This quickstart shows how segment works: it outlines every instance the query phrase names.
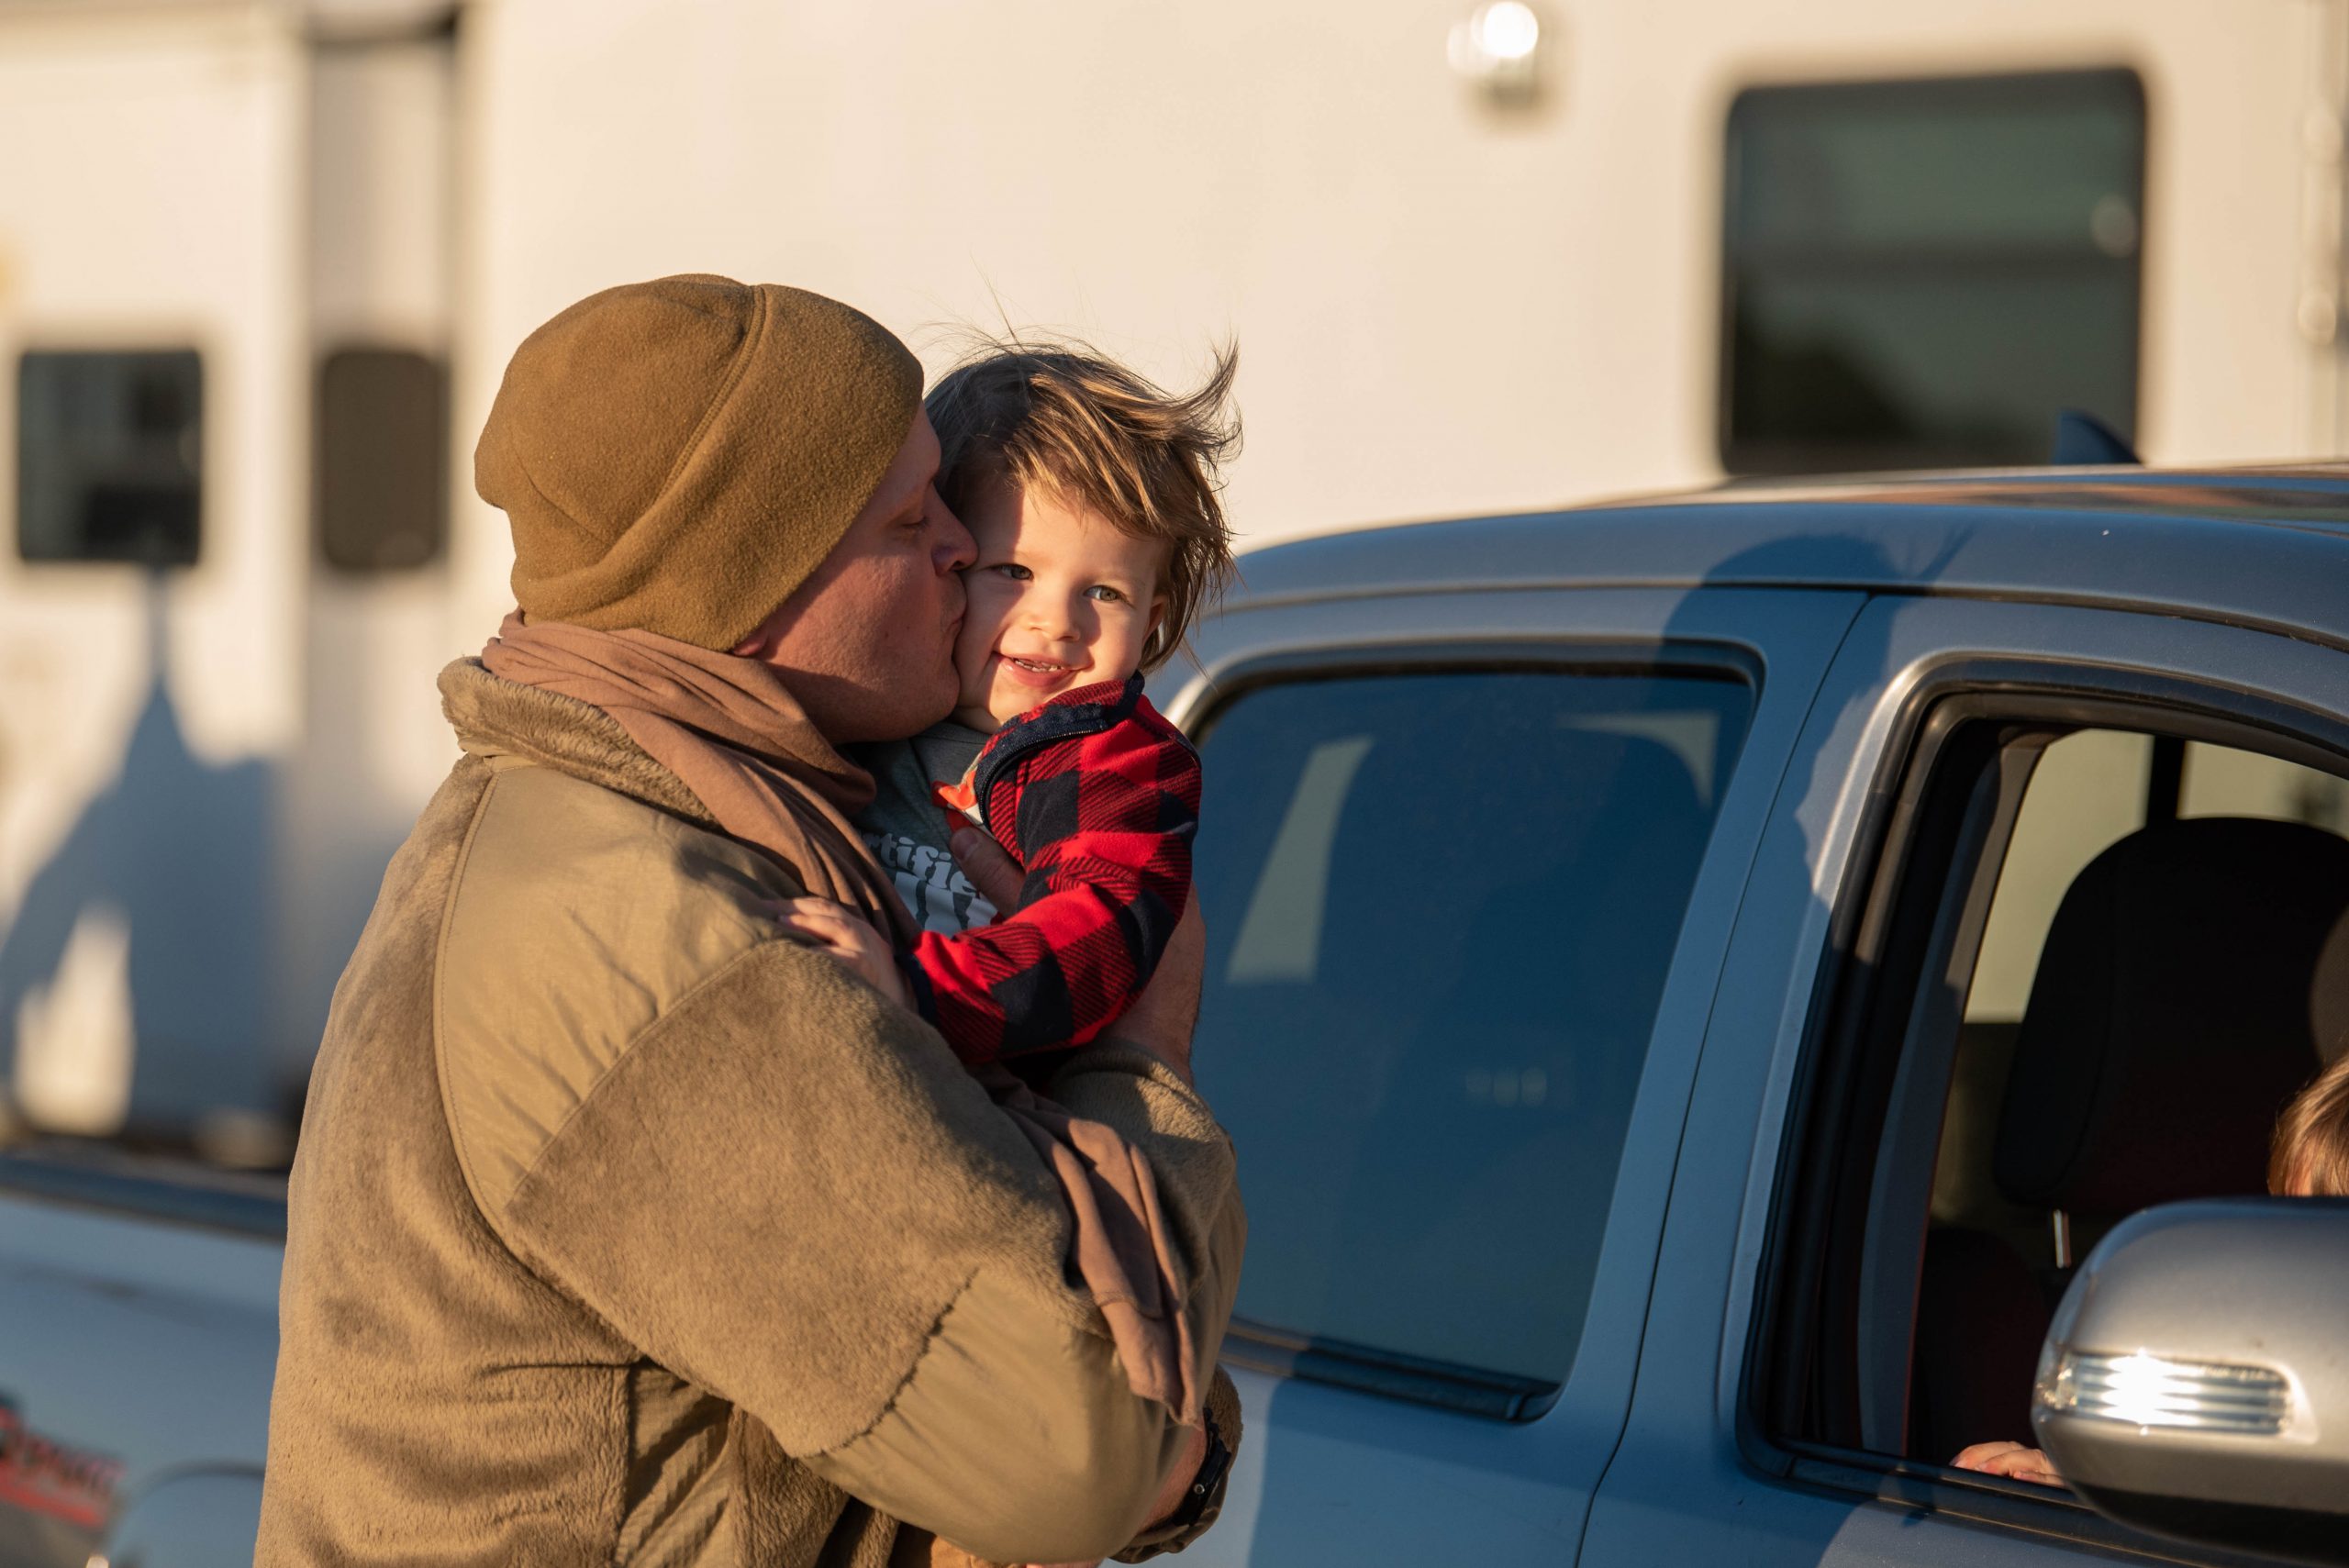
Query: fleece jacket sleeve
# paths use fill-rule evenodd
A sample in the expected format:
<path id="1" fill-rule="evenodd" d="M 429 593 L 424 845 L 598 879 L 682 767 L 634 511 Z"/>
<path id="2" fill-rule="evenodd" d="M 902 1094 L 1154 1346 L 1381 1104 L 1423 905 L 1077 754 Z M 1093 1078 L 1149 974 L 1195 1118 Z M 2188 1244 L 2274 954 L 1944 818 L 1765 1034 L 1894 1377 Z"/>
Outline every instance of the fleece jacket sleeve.
<path id="1" fill-rule="evenodd" d="M 751 946 L 662 1011 L 566 1106 L 514 1180 L 477 1183 L 485 1211 L 507 1245 L 660 1364 L 756 1416 L 795 1458 L 865 1502 L 992 1560 L 1049 1562 L 1100 1557 L 1132 1544 L 1186 1435 L 1164 1407 L 1131 1394 L 1097 1315 L 1065 1267 L 1069 1224 L 1057 1190 L 1024 1139 L 929 1028 L 881 999 L 822 954 L 774 940 Z M 1185 1302 L 1203 1359 L 1213 1359 L 1229 1316 L 1244 1235 L 1228 1140 L 1191 1091 L 1144 1053 L 1113 1044 L 1076 1053 L 1052 1088 L 1073 1111 L 1113 1125 L 1150 1154 L 1186 1256 Z M 483 1124 L 510 1123 L 535 1092 L 522 1081 L 450 1107 L 462 1149 Z"/>
<path id="2" fill-rule="evenodd" d="M 1197 755 L 1172 726 L 1148 709 L 1119 723 L 1028 750 L 988 787 L 987 821 L 996 839 L 1028 872 L 1018 906 L 994 924 L 954 935 L 924 933 L 911 955 L 918 1005 L 963 1059 L 978 1064 L 1021 1052 L 1090 1043 L 1126 1009 L 1154 973 L 1190 895 L 1192 845 L 1202 795 Z"/>

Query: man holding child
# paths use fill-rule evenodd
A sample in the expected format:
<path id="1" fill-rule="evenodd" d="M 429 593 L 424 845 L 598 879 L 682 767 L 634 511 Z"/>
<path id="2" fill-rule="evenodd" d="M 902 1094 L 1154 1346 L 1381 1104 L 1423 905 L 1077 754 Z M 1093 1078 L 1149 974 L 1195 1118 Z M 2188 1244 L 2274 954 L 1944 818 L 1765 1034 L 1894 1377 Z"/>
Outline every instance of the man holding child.
<path id="1" fill-rule="evenodd" d="M 941 454 L 912 354 L 874 321 L 817 295 L 695 275 L 606 291 L 555 317 L 517 351 L 476 452 L 477 486 L 512 522 L 518 610 L 479 659 L 450 666 L 440 688 L 464 755 L 395 860 L 328 1022 L 294 1173 L 260 1562 L 851 1563 L 1133 1558 L 1186 1544 L 1212 1520 L 1239 1417 L 1215 1361 L 1245 1240 L 1230 1143 L 1187 1081 L 1200 953 L 1179 787 L 1092 813 L 1082 855 L 1035 828 L 1052 801 L 1147 764 L 1196 791 L 1196 761 L 1130 681 L 1167 613 L 1213 585 L 1152 542 L 1164 485 L 1098 503 L 1063 469 L 948 473 L 953 486 L 991 495 L 1006 582 L 1052 581 L 1063 625 L 964 637 L 972 536 L 939 495 Z M 983 733 L 972 768 L 1041 804 L 970 813 L 1026 865 L 942 814 L 902 835 L 952 847 L 998 924 L 922 937 L 901 883 L 873 856 L 874 778 L 842 749 L 873 744 L 897 772 L 952 710 Z M 1229 562 L 1211 479 L 1221 376 L 1179 432 L 1175 508 Z M 1146 383 L 1143 417 L 1108 420 L 1088 470 L 1174 473 Z M 977 1008 L 1027 1045 L 1011 1072 L 923 1021 Z M 974 695 L 957 639 L 1045 706 L 1041 729 Z M 1081 996 L 1086 1044 L 1050 1021 Z M 1088 898 L 1113 911 L 1071 934 Z M 964 449 L 1003 454 L 1004 431 Z"/>

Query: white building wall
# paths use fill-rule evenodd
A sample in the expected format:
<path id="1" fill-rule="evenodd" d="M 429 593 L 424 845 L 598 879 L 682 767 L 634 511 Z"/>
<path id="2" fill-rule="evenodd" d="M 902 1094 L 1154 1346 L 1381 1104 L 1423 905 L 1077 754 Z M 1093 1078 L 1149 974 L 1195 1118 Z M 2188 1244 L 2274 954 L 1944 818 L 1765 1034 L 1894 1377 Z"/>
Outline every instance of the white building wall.
<path id="1" fill-rule="evenodd" d="M 0 363 L 26 346 L 195 345 L 206 356 L 206 545 L 200 565 L 168 581 L 169 697 L 196 768 L 265 772 L 275 870 L 268 1050 L 299 1058 L 387 851 L 452 755 L 431 675 L 488 636 L 509 604 L 505 520 L 470 495 L 472 445 L 514 345 L 554 311 L 608 284 L 694 269 L 794 283 L 848 298 L 908 336 L 941 370 L 967 326 L 1073 329 L 1170 383 L 1196 377 L 1215 340 L 1238 339 L 1249 446 L 1231 474 L 1231 506 L 1247 543 L 1358 523 L 1523 507 L 1716 481 L 1722 136 L 1734 95 L 1758 83 L 2132 65 L 2150 103 L 2140 446 L 2154 461 L 2249 461 L 2319 454 L 2343 439 L 2340 351 L 2316 328 L 2341 292 L 2341 114 L 2349 86 L 2349 0 L 1985 0 L 1932 6 L 1846 0 L 1550 0 L 1549 95 L 1531 112 L 1497 112 L 1450 70 L 1445 39 L 1470 0 L 1361 0 L 1346 6 L 1119 0 L 471 0 L 451 42 L 429 34 L 433 0 L 0 0 Z M 141 577 L 128 567 L 27 567 L 0 547 L 0 932 L 66 837 L 117 782 L 151 667 Z M 317 351 L 348 339 L 449 350 L 454 369 L 450 557 L 417 573 L 341 579 L 312 559 L 309 462 Z M 99 913 L 35 1011 L 104 1034 L 130 951 Z M 13 495 L 13 440 L 0 440 L 0 502 Z M 14 377 L 0 375 L 0 419 L 13 429 Z"/>
<path id="2" fill-rule="evenodd" d="M 299 609 L 306 575 L 301 207 L 306 57 L 296 37 L 255 6 L 182 6 L 153 12 L 10 8 L 0 12 L 0 362 L 1 495 L 14 514 L 16 357 L 25 349 L 195 348 L 204 362 L 202 556 L 194 569 L 170 573 L 158 597 L 136 567 L 23 564 L 11 541 L 0 553 L 0 929 L 14 929 L 34 877 L 78 831 L 89 841 L 93 803 L 109 799 L 118 827 L 184 798 L 180 782 L 224 780 L 258 811 L 265 784 L 254 769 L 299 744 L 303 682 Z M 93 851 L 114 869 L 80 889 L 66 955 L 39 994 L 12 998 L 15 1089 L 67 1125 L 119 1116 L 128 1061 L 123 973 L 147 957 L 125 914 L 149 892 L 128 880 L 120 840 Z M 166 772 L 150 783 L 124 776 L 130 735 L 143 712 Z M 273 931 L 277 912 L 265 902 L 240 900 L 231 917 Z M 187 1038 L 188 1065 L 223 1041 Z M 93 1050 L 117 1065 L 96 1074 L 83 1069 Z M 240 1062 L 222 1062 L 224 1080 L 247 1075 Z M 155 862 L 149 882 L 171 881 L 169 863 Z"/>
<path id="3" fill-rule="evenodd" d="M 904 0 L 850 6 L 776 6 L 754 0 L 497 0 L 473 14 L 475 311 L 464 328 L 460 428 L 475 428 L 510 348 L 544 317 L 597 286 L 676 270 L 718 270 L 836 292 L 947 357 L 931 327 L 977 321 L 1074 328 L 1167 379 L 1195 373 L 1212 337 L 1238 336 L 1250 440 L 1231 496 L 1250 539 L 1447 512 L 1512 508 L 1713 480 L 1721 139 L 1729 100 L 1753 83 L 2124 64 L 2143 72 L 2151 107 L 2142 444 L 2157 460 L 2248 460 L 2305 453 L 2320 358 L 2296 329 L 2310 72 L 2317 1 L 2111 0 L 1897 7 L 1864 3 L 1551 6 L 1557 66 L 1547 107 L 1516 118 L 1486 110 L 1446 65 L 1446 31 L 1467 7 L 1452 0 L 1389 0 L 1317 9 L 1213 0 L 1175 6 Z"/>

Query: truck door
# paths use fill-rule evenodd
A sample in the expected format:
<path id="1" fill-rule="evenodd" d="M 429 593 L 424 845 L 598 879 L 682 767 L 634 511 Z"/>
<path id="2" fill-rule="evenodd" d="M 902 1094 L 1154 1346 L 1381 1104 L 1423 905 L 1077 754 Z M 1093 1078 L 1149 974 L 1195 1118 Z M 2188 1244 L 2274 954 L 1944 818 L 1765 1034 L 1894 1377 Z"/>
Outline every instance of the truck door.
<path id="1" fill-rule="evenodd" d="M 1172 702 L 1202 747 L 1208 782 L 1197 880 L 1211 945 L 1196 1059 L 1201 1084 L 1237 1140 L 1251 1216 L 1250 1257 L 1225 1360 L 1240 1383 L 1249 1425 L 1220 1525 L 1193 1550 L 1209 1562 L 1302 1564 L 1414 1561 L 1554 1565 L 1572 1558 L 1586 1503 L 1621 1421 L 1648 1296 L 1649 1268 L 1693 1062 L 1734 901 L 1782 767 L 1854 595 L 1595 590 L 1401 595 L 1232 611 L 1203 638 L 1203 671 Z"/>
<path id="2" fill-rule="evenodd" d="M 2135 1207 L 2258 1187 L 2274 1109 L 2319 1064 L 2309 1000 L 2317 943 L 2291 931 L 2306 866 L 2339 853 L 2349 817 L 2349 658 L 2321 641 L 2170 617 L 2079 607 L 1887 597 L 1870 603 L 1835 660 L 1757 856 L 1704 1044 L 1666 1222 L 1633 1411 L 1591 1515 L 1585 1562 L 2044 1562 L 2196 1556 L 2110 1525 L 2060 1489 L 1949 1466 L 1960 1447 L 2028 1437 L 2028 1392 L 2047 1315 L 2080 1253 Z M 2115 1111 L 2089 1085 L 2127 1082 L 2130 1099 Z"/>

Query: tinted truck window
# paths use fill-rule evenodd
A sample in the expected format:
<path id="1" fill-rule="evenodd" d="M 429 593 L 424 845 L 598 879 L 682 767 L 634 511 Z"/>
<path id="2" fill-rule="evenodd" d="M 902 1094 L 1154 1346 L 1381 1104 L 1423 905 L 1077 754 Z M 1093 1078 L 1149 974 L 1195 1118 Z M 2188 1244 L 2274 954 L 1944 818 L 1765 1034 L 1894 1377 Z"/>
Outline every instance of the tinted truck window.
<path id="1" fill-rule="evenodd" d="M 1430 672 L 1286 683 L 1243 695 L 1214 720 L 1203 741 L 1208 787 L 1197 881 L 1211 943 L 1197 1052 L 1203 1084 L 1239 1143 L 1252 1220 L 1241 1315 L 1287 1334 L 1558 1384 L 1571 1370 L 1634 1091 L 1684 910 L 1751 705 L 1751 689 L 1731 679 L 1534 671 Z"/>

